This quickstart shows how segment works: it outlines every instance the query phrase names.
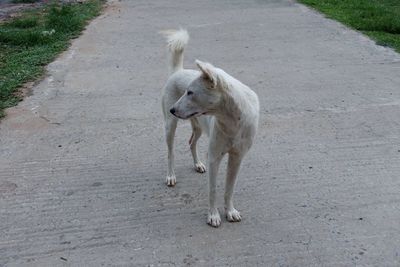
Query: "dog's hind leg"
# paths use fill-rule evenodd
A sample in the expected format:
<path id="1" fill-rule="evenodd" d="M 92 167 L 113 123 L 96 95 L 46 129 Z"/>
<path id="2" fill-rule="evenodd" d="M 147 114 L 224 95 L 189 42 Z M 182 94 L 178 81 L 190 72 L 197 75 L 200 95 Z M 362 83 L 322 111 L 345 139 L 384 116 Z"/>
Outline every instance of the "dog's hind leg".
<path id="1" fill-rule="evenodd" d="M 175 133 L 177 125 L 177 119 L 171 116 L 167 116 L 165 125 L 165 129 L 166 139 L 168 150 L 168 169 L 166 178 L 166 182 L 167 186 L 174 186 L 176 183 L 176 178 L 174 170 L 174 141 Z"/>
<path id="2" fill-rule="evenodd" d="M 193 119 L 191 119 L 192 133 L 192 135 L 189 141 L 189 143 L 193 159 L 194 165 L 195 170 L 200 173 L 205 173 L 206 169 L 205 165 L 199 160 L 197 152 L 197 142 L 200 137 L 202 133 L 202 130 L 196 118 Z"/>

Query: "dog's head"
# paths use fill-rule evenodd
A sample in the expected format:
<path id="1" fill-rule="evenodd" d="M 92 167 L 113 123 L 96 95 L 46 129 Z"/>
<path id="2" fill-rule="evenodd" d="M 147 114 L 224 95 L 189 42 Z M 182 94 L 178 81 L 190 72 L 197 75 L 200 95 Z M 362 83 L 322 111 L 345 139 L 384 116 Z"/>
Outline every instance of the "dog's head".
<path id="1" fill-rule="evenodd" d="M 184 95 L 174 104 L 170 110 L 171 113 L 177 117 L 183 119 L 187 119 L 205 114 L 214 115 L 220 105 L 222 100 L 224 91 L 227 87 L 227 83 L 224 76 L 224 72 L 210 64 L 196 60 L 196 64 L 200 70 L 201 74 L 189 84 L 188 88 Z"/>

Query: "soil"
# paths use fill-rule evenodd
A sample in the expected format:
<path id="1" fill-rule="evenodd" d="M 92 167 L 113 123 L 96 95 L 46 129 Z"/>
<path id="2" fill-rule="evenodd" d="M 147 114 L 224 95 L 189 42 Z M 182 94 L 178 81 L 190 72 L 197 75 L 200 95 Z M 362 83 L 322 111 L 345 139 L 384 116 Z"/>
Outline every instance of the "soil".
<path id="1" fill-rule="evenodd" d="M 39 1 L 35 3 L 12 3 L 11 0 L 0 0 L 0 21 L 2 21 L 18 16 L 19 13 L 27 9 L 39 7 L 49 1 L 43 0 Z"/>
<path id="2" fill-rule="evenodd" d="M 0 0 L 0 22 L 11 18 L 16 17 L 23 11 L 27 9 L 40 7 L 49 2 L 51 1 L 49 0 L 40 0 L 35 3 L 12 3 L 12 0 Z M 60 2 L 85 2 L 82 0 L 63 0 Z"/>

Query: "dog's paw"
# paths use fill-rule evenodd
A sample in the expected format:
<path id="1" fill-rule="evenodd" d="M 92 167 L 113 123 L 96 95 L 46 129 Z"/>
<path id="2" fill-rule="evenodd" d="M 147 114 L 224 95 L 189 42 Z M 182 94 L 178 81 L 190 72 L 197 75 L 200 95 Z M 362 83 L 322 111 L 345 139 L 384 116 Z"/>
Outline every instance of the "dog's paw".
<path id="1" fill-rule="evenodd" d="M 207 220 L 207 222 L 210 226 L 215 227 L 219 227 L 221 223 L 221 218 L 219 213 L 217 209 L 213 209 L 215 210 L 209 210 Z"/>
<path id="2" fill-rule="evenodd" d="M 226 217 L 229 222 L 237 222 L 241 221 L 241 217 L 240 212 L 233 208 L 231 209 L 226 211 Z"/>
<path id="3" fill-rule="evenodd" d="M 204 164 L 200 162 L 199 162 L 195 164 L 195 170 L 200 173 L 204 173 L 206 172 L 206 168 Z"/>
<path id="4" fill-rule="evenodd" d="M 169 187 L 175 186 L 176 182 L 176 176 L 174 175 L 170 175 L 172 176 L 167 176 L 166 178 L 166 182 L 167 186 L 171 186 Z"/>

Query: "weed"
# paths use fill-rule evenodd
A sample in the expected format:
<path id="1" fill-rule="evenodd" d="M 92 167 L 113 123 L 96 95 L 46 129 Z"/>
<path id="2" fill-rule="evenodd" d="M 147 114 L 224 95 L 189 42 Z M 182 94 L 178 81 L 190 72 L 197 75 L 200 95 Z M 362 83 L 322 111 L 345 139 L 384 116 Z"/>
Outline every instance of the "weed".
<path id="1" fill-rule="evenodd" d="M 3 109 L 17 104 L 21 97 L 16 92 L 22 84 L 40 77 L 44 71 L 44 66 L 53 60 L 57 55 L 68 47 L 70 39 L 78 36 L 90 19 L 98 15 L 101 10 L 104 1 L 100 0 L 92 0 L 79 4 L 67 4 L 53 3 L 39 9 L 27 11 L 17 18 L 0 24 L 0 117 L 4 116 Z"/>

